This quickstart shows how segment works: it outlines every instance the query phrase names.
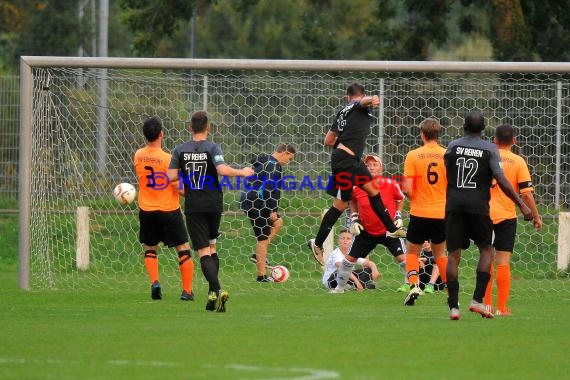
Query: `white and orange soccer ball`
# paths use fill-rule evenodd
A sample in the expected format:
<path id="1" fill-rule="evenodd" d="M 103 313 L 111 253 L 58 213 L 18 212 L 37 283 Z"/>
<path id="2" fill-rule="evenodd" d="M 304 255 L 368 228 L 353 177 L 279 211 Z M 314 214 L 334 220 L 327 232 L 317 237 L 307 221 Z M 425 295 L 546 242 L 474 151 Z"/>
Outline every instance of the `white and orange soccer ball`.
<path id="1" fill-rule="evenodd" d="M 113 193 L 114 198 L 121 204 L 124 205 L 129 204 L 133 202 L 136 196 L 136 190 L 134 186 L 129 183 L 120 183 L 114 188 Z"/>
<path id="2" fill-rule="evenodd" d="M 283 282 L 287 281 L 290 275 L 289 271 L 285 266 L 281 265 L 276 265 L 271 271 L 271 277 L 273 278 L 274 282 Z"/>

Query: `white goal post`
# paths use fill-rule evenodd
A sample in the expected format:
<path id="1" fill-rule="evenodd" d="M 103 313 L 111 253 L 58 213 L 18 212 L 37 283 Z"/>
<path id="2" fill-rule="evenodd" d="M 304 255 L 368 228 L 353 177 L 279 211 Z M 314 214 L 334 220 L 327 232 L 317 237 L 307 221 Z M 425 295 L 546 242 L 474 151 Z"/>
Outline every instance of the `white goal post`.
<path id="1" fill-rule="evenodd" d="M 461 134 L 464 114 L 479 108 L 487 118 L 487 138 L 497 125 L 508 122 L 516 127 L 519 144 L 516 151 L 527 158 L 536 187 L 536 197 L 545 221 L 545 229 L 537 234 L 528 223 L 519 223 L 512 274 L 526 290 L 569 292 L 569 271 L 557 269 L 558 214 L 570 205 L 570 63 L 538 62 L 339 61 L 123 58 L 38 57 L 25 56 L 21 58 L 21 112 L 19 186 L 20 227 L 19 246 L 19 284 L 22 289 L 43 288 L 86 288 L 117 284 L 147 289 L 141 250 L 138 240 L 137 205 L 121 206 L 112 199 L 111 191 L 117 182 L 137 183 L 132 167 L 132 154 L 144 144 L 140 127 L 145 117 L 158 116 L 164 122 L 166 151 L 190 137 L 185 127 L 193 110 L 206 109 L 212 116 L 214 127 L 210 137 L 221 145 L 229 164 L 244 166 L 254 153 L 270 153 L 278 142 L 291 142 L 297 146 L 296 160 L 284 169 L 298 186 L 302 179 L 329 175 L 328 162 L 330 152 L 322 146 L 322 139 L 336 108 L 342 104 L 348 83 L 360 81 L 370 94 L 378 94 L 382 100 L 367 148 L 383 157 L 386 176 L 401 177 L 406 152 L 420 145 L 418 125 L 425 117 L 438 116 L 443 126 L 442 146 Z M 322 209 L 332 204 L 325 192 L 305 187 L 284 192 L 281 208 L 286 225 L 270 247 L 269 261 L 289 266 L 292 278 L 282 286 L 301 291 L 321 291 L 321 270 L 306 247 L 306 240 L 316 235 Z M 255 242 L 249 221 L 237 207 L 238 189 L 227 189 L 220 250 L 222 282 L 235 289 L 265 291 L 254 283 L 254 267 L 249 261 Z M 402 277 L 398 266 L 381 246 L 372 255 L 383 275 L 379 289 L 396 290 Z M 159 255 L 167 286 L 177 287 L 178 276 L 174 251 L 162 248 Z M 477 254 L 472 247 L 464 256 L 462 276 L 472 279 Z M 76 213 L 81 208 L 81 224 L 76 223 Z M 196 286 L 200 287 L 201 277 L 197 268 Z M 89 232 L 76 235 L 79 228 Z"/>

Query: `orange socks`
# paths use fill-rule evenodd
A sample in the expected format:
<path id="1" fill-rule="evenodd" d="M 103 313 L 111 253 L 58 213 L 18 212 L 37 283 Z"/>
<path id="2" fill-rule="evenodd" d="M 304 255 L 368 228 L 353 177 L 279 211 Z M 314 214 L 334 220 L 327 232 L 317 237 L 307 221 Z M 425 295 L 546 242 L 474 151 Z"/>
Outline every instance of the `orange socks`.
<path id="1" fill-rule="evenodd" d="M 410 285 L 419 285 L 419 259 L 417 254 L 412 254 L 408 252 L 406 255 L 406 276 Z"/>
<path id="2" fill-rule="evenodd" d="M 145 253 L 144 259 L 146 268 L 151 282 L 152 283 L 159 280 L 158 260 L 157 257 L 156 251 L 152 250 L 146 250 Z"/>
<path id="3" fill-rule="evenodd" d="M 496 273 L 497 295 L 497 309 L 502 312 L 507 311 L 507 304 L 510 293 L 511 279 L 511 273 L 509 264 L 505 264 L 501 265 L 497 265 Z"/>
<path id="4" fill-rule="evenodd" d="M 181 275 L 183 290 L 190 294 L 192 291 L 192 287 L 194 268 L 194 264 L 191 256 L 190 251 L 187 250 L 178 252 L 179 269 Z"/>
<path id="5" fill-rule="evenodd" d="M 444 254 L 443 256 L 435 258 L 435 261 L 440 273 L 440 276 L 443 283 L 447 283 L 446 274 L 446 270 L 448 258 Z"/>

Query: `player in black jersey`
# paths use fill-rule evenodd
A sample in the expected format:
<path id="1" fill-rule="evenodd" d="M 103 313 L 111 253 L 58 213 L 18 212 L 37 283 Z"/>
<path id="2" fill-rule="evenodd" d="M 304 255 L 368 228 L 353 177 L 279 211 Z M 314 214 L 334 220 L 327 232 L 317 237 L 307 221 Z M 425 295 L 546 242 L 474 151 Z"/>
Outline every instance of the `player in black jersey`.
<path id="1" fill-rule="evenodd" d="M 394 237 L 405 237 L 405 231 L 397 227 L 388 213 L 377 188 L 371 184 L 372 176 L 366 166 L 361 159 L 373 119 L 369 109 L 379 107 L 379 99 L 378 95 L 370 96 L 365 96 L 364 86 L 354 82 L 347 89 L 347 104 L 337 112 L 332 124 L 324 139 L 324 145 L 334 147 L 331 156 L 332 184 L 329 184 L 328 193 L 335 197 L 332 207 L 327 211 L 322 220 L 316 238 L 309 240 L 308 244 L 312 251 L 315 258 L 319 263 L 323 265 L 322 245 L 339 217 L 347 208 L 352 195 L 352 186 L 358 186 L 365 190 L 369 196 L 372 208 L 389 232 L 387 235 Z"/>
<path id="2" fill-rule="evenodd" d="M 228 292 L 222 291 L 218 276 L 219 266 L 219 259 L 216 248 L 216 240 L 219 235 L 219 229 L 223 207 L 223 195 L 219 180 L 218 175 L 233 177 L 239 176 L 246 177 L 254 174 L 253 168 L 234 169 L 225 163 L 221 147 L 217 144 L 207 139 L 211 124 L 206 111 L 197 111 L 192 115 L 190 129 L 193 134 L 191 140 L 175 147 L 168 171 L 168 176 L 171 181 L 177 181 L 180 174 L 184 184 L 186 225 L 194 248 L 198 253 L 203 274 L 209 284 L 208 302 L 205 309 L 211 311 L 225 312 L 225 304 L 228 298 Z"/>
<path id="3" fill-rule="evenodd" d="M 448 259 L 447 269 L 448 303 L 450 310 L 450 319 L 455 320 L 460 318 L 458 303 L 459 284 L 458 279 L 458 266 L 460 261 L 462 247 L 468 246 L 469 239 L 473 240 L 480 252 L 476 275 L 476 284 L 469 310 L 487 318 L 493 318 L 493 314 L 486 309 L 483 303 L 484 294 L 489 280 L 492 257 L 492 224 L 489 213 L 490 188 L 494 177 L 503 192 L 518 205 L 526 220 L 532 220 L 531 210 L 520 200 L 503 172 L 499 155 L 496 145 L 482 139 L 481 134 L 485 127 L 484 118 L 480 112 L 475 111 L 468 114 L 465 119 L 464 129 L 466 133 L 464 137 L 454 140 L 448 145 L 444 158 L 448 182 L 446 200 L 446 228 Z"/>

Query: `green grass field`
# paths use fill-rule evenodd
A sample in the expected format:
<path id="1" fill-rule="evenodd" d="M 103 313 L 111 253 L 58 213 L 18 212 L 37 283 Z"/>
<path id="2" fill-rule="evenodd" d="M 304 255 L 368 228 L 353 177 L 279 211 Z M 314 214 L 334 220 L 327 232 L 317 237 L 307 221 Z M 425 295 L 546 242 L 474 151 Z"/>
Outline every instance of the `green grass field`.
<path id="1" fill-rule="evenodd" d="M 228 379 L 397 379 L 410 378 L 433 379 L 522 379 L 566 378 L 568 370 L 568 318 L 570 303 L 567 287 L 558 292 L 544 292 L 537 296 L 532 292 L 533 282 L 515 281 L 513 289 L 519 296 L 511 301 L 514 317 L 487 320 L 465 310 L 470 297 L 461 294 L 462 316 L 461 321 L 449 321 L 444 293 L 422 296 L 415 307 L 402 307 L 403 296 L 391 290 L 381 290 L 331 295 L 318 288 L 304 292 L 289 292 L 286 284 L 269 284 L 273 291 L 231 291 L 227 314 L 206 312 L 204 292 L 199 288 L 196 302 L 178 301 L 179 289 L 173 285 L 165 287 L 163 301 L 150 301 L 146 281 L 137 287 L 115 289 L 28 291 L 18 290 L 17 269 L 17 216 L 0 216 L 0 234 L 5 251 L 0 254 L 0 281 L 4 285 L 1 292 L 0 322 L 4 327 L 0 347 L 0 379 Z M 467 279 L 464 287 L 473 287 Z"/>

